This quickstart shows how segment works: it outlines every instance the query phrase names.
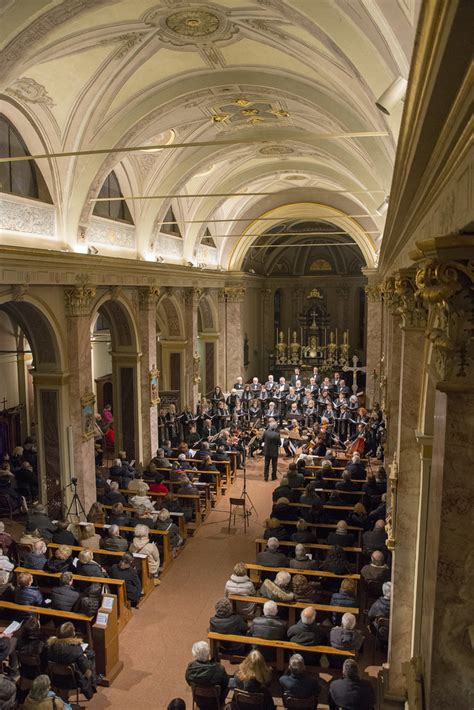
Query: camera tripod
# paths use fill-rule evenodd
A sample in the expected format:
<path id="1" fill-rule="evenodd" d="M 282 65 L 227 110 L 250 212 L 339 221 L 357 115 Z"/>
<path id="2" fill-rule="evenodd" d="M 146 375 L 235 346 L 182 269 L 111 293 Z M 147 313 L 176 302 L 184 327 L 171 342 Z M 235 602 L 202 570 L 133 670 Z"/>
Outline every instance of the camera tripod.
<path id="1" fill-rule="evenodd" d="M 244 514 L 248 521 L 253 511 L 258 518 L 258 514 L 250 496 L 247 491 L 247 472 L 246 467 L 247 453 L 245 450 L 243 460 L 243 487 L 242 492 L 240 497 L 245 501 L 244 510 Z"/>
<path id="2" fill-rule="evenodd" d="M 71 483 L 64 488 L 64 491 L 70 487 L 73 492 L 72 499 L 65 513 L 65 517 L 67 520 L 69 516 L 73 515 L 80 520 L 82 514 L 86 518 L 86 513 L 83 505 L 77 492 L 77 486 L 78 478 L 72 478 Z"/>

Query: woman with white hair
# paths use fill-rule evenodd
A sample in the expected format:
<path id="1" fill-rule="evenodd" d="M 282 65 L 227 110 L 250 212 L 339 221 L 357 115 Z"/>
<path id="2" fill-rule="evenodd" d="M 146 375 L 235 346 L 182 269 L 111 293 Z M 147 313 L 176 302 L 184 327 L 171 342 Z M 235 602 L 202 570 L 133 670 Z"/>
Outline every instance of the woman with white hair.
<path id="1" fill-rule="evenodd" d="M 315 708 L 321 690 L 319 680 L 319 674 L 315 673 L 307 673 L 304 660 L 302 654 L 295 654 L 290 657 L 288 665 L 288 670 L 279 678 L 279 682 L 282 688 L 284 696 L 289 694 L 292 698 L 303 699 L 313 699 Z"/>
<path id="2" fill-rule="evenodd" d="M 287 572 L 281 571 L 277 573 L 274 581 L 267 579 L 263 582 L 260 588 L 260 595 L 277 602 L 288 602 L 294 600 L 294 595 L 291 589 L 291 575 Z"/>
<path id="3" fill-rule="evenodd" d="M 192 645 L 192 652 L 193 660 L 187 667 L 185 675 L 186 682 L 192 687 L 210 687 L 219 686 L 221 690 L 220 695 L 220 701 L 223 706 L 228 690 L 229 679 L 225 670 L 220 663 L 210 659 L 210 651 L 209 644 L 204 641 L 198 641 Z M 213 699 L 203 698 L 196 698 L 196 703 L 200 710 L 205 710 L 216 707 Z"/>
<path id="4" fill-rule="evenodd" d="M 180 535 L 178 526 L 172 521 L 170 513 L 166 508 L 163 508 L 159 511 L 157 519 L 154 525 L 154 529 L 167 531 L 169 535 L 169 539 L 172 553 L 174 558 L 176 555 L 179 547 L 183 545 L 184 541 Z"/>
<path id="5" fill-rule="evenodd" d="M 150 540 L 149 535 L 149 528 L 145 525 L 138 524 L 135 528 L 133 541 L 130 545 L 129 550 L 132 553 L 139 553 L 147 556 L 150 575 L 154 577 L 155 585 L 160 583 L 158 578 L 159 574 L 160 561 L 160 557 L 158 549 L 155 543 Z"/>
<path id="6" fill-rule="evenodd" d="M 351 613 L 345 613 L 342 617 L 340 626 L 333 627 L 330 632 L 330 645 L 333 647 L 341 650 L 356 651 L 356 652 L 360 650 L 364 641 L 364 636 L 356 628 L 356 617 Z"/>
<path id="7" fill-rule="evenodd" d="M 135 508 L 137 508 L 141 505 L 150 510 L 154 510 L 154 504 L 151 500 L 147 494 L 148 490 L 146 486 L 142 484 L 137 487 L 137 491 L 136 495 L 131 498 L 129 502 Z"/>

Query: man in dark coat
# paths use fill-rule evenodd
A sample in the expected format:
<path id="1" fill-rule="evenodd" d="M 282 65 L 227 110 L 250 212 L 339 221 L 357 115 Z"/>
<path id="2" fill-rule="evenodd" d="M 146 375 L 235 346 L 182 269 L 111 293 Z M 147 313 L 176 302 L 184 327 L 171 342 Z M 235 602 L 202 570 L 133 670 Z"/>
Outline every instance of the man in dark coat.
<path id="1" fill-rule="evenodd" d="M 191 686 L 204 687 L 220 686 L 220 701 L 223 706 L 228 690 L 229 679 L 225 670 L 222 665 L 218 662 L 210 660 L 210 652 L 209 645 L 204 641 L 199 641 L 192 646 L 192 653 L 194 660 L 188 665 L 185 675 L 186 682 Z M 215 709 L 215 702 L 213 699 L 199 698 L 197 704 L 200 710 Z"/>
<path id="2" fill-rule="evenodd" d="M 307 607 L 301 611 L 300 620 L 295 624 L 289 628 L 287 633 L 288 639 L 292 642 L 308 646 L 323 644 L 326 640 L 324 633 L 316 622 L 316 610 L 312 607 Z"/>
<path id="3" fill-rule="evenodd" d="M 256 563 L 263 566 L 272 567 L 289 567 L 289 560 L 287 556 L 281 552 L 279 552 L 279 540 L 272 536 L 268 541 L 266 550 L 258 553 L 256 557 Z"/>
<path id="4" fill-rule="evenodd" d="M 275 601 L 269 600 L 263 606 L 263 616 L 256 617 L 251 621 L 250 636 L 271 640 L 285 640 L 287 632 L 287 623 L 278 617 L 278 607 Z"/>
<path id="5" fill-rule="evenodd" d="M 363 554 L 370 554 L 377 550 L 384 552 L 386 549 L 386 543 L 387 535 L 385 529 L 385 520 L 381 519 L 376 521 L 374 529 L 363 533 L 362 538 Z"/>
<path id="6" fill-rule="evenodd" d="M 319 677 L 314 674 L 307 673 L 303 657 L 299 654 L 295 654 L 290 657 L 287 672 L 279 678 L 279 682 L 282 688 L 283 692 L 287 692 L 292 698 L 305 699 L 313 698 L 316 702 L 320 693 L 320 688 Z"/>
<path id="7" fill-rule="evenodd" d="M 375 695 L 372 686 L 369 681 L 360 679 L 357 664 L 353 659 L 345 659 L 343 666 L 343 675 L 342 679 L 332 681 L 329 688 L 329 704 L 330 710 L 339 710 L 339 708 L 344 708 L 344 710 L 358 710 L 362 708 L 365 710 L 372 710 L 375 706 Z"/>
<path id="8" fill-rule="evenodd" d="M 348 524 L 343 520 L 339 520 L 336 526 L 336 531 L 329 534 L 327 538 L 327 544 L 334 546 L 336 545 L 342 547 L 354 547 L 356 540 L 355 535 L 348 531 Z"/>
<path id="9" fill-rule="evenodd" d="M 82 645 L 82 639 L 75 636 L 75 630 L 72 622 L 66 622 L 59 627 L 58 636 L 51 636 L 48 640 L 48 660 L 63 666 L 74 665 L 76 678 L 79 680 L 80 687 L 86 698 L 90 700 L 96 691 L 96 680 L 95 671 L 94 652 L 89 649 L 83 652 Z M 75 684 L 71 686 L 75 689 Z"/>
<path id="10" fill-rule="evenodd" d="M 59 582 L 59 586 L 55 587 L 51 590 L 51 608 L 69 612 L 72 611 L 76 603 L 80 597 L 80 593 L 73 588 L 73 576 L 71 572 L 64 572 L 61 576 Z"/>
<path id="11" fill-rule="evenodd" d="M 264 480 L 268 482 L 270 465 L 272 466 L 272 480 L 276 480 L 277 476 L 277 467 L 280 444 L 280 437 L 276 423 L 271 423 L 269 427 L 265 432 L 263 438 L 264 450 Z"/>
<path id="12" fill-rule="evenodd" d="M 37 530 L 41 533 L 41 537 L 47 541 L 51 541 L 56 528 L 48 516 L 45 507 L 38 503 L 33 506 L 28 514 L 26 526 L 27 531 Z"/>

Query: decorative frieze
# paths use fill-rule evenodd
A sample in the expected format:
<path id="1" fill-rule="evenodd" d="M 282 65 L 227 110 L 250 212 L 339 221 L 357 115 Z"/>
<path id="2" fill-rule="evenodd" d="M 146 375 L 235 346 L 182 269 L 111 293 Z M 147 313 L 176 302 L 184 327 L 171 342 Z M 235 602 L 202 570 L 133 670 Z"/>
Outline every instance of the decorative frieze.
<path id="1" fill-rule="evenodd" d="M 86 238 L 89 243 L 120 247 L 132 249 L 136 247 L 136 233 L 135 226 L 123 223 L 97 217 L 93 217 L 86 231 Z"/>
<path id="2" fill-rule="evenodd" d="M 54 239 L 56 231 L 55 226 L 56 222 L 55 218 L 56 210 L 54 206 L 45 204 L 35 204 L 28 200 L 20 198 L 4 199 L 0 199 L 0 230 L 6 232 L 21 233 L 27 235 L 42 236 Z"/>

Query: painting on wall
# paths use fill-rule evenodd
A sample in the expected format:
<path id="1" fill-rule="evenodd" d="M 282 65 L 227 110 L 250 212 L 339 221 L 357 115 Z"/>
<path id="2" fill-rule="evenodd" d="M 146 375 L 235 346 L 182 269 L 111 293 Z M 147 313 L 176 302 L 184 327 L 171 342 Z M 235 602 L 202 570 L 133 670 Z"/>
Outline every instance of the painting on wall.
<path id="1" fill-rule="evenodd" d="M 149 373 L 150 381 L 150 406 L 154 406 L 160 404 L 159 387 L 159 372 L 154 365 L 153 366 Z"/>
<path id="2" fill-rule="evenodd" d="M 95 413 L 94 409 L 95 399 L 95 395 L 91 392 L 86 391 L 80 400 L 81 406 L 82 432 L 82 437 L 83 441 L 86 441 L 94 436 L 96 431 L 95 424 Z"/>

